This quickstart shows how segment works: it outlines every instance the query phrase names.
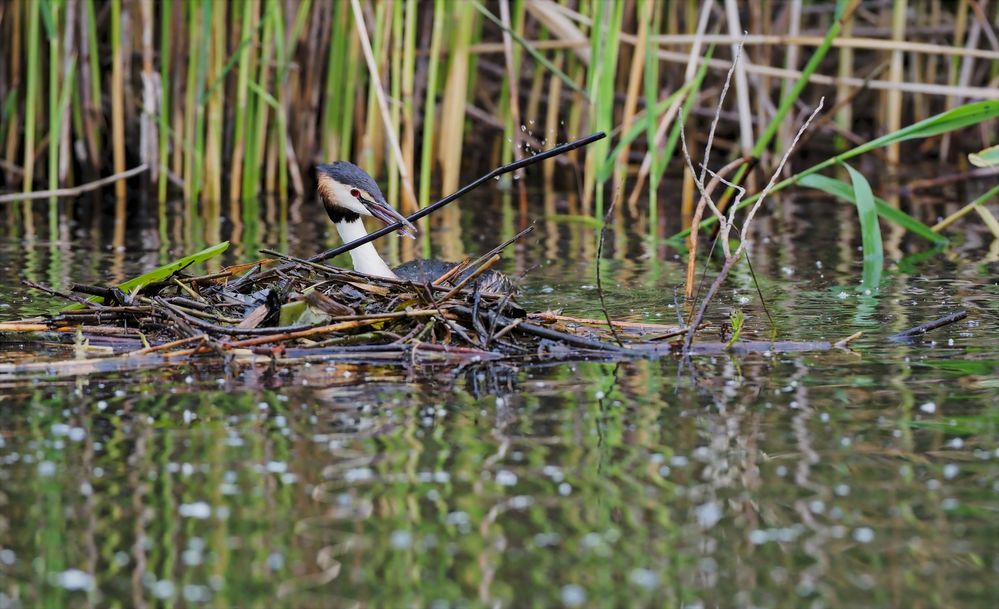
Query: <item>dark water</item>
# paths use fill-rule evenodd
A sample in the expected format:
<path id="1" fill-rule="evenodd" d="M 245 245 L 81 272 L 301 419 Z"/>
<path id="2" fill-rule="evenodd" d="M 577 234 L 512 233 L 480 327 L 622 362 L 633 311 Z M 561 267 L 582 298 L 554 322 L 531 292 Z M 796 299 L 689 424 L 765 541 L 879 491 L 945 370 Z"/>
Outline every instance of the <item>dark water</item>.
<path id="1" fill-rule="evenodd" d="M 813 200 L 762 218 L 752 262 L 783 340 L 836 340 L 863 329 L 851 350 L 695 358 L 691 369 L 674 360 L 418 369 L 343 364 L 226 369 L 201 361 L 163 370 L 54 377 L 0 375 L 0 607 L 995 607 L 999 601 L 999 295 L 996 246 L 972 229 L 947 252 L 924 257 L 925 243 L 886 231 L 887 267 L 879 294 L 858 289 L 861 263 L 853 210 Z M 284 209 L 274 203 L 242 214 L 263 220 L 213 226 L 174 206 L 164 210 L 168 223 L 131 217 L 118 252 L 106 246 L 115 233 L 108 223 L 71 223 L 51 237 L 42 216 L 32 237 L 15 221 L 0 244 L 0 322 L 47 310 L 54 303 L 18 285 L 20 275 L 65 289 L 69 281 L 129 276 L 222 237 L 240 236 L 224 262 L 245 261 L 262 244 L 302 255 L 337 241 L 304 205 Z M 569 315 L 598 316 L 594 276 L 595 231 L 586 224 L 548 221 L 505 262 L 510 273 L 529 270 L 523 302 L 529 309 L 564 308 Z M 685 271 L 671 249 L 646 247 L 626 216 L 611 232 L 603 276 L 612 315 L 621 319 L 675 322 L 674 291 Z M 436 231 L 433 240 L 450 257 L 482 251 L 517 229 L 511 202 L 481 200 L 467 207 L 460 231 Z M 735 272 L 712 319 L 722 320 L 733 307 L 746 311 L 749 336 L 766 339 L 770 330 L 748 272 Z M 885 341 L 888 335 L 962 307 L 969 317 L 908 344 Z M 17 343 L 4 339 L 0 362 L 27 359 Z"/>

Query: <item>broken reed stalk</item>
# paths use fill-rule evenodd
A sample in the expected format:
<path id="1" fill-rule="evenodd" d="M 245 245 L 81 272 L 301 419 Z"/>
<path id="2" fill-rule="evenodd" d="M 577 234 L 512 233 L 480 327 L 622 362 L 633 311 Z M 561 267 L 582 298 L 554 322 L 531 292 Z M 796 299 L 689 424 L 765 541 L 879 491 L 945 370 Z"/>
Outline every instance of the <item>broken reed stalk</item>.
<path id="1" fill-rule="evenodd" d="M 630 349 L 602 341 L 587 338 L 566 333 L 523 321 L 523 319 L 514 319 L 492 312 L 481 313 L 491 322 L 508 326 L 517 322 L 517 328 L 534 336 L 560 342 L 578 347 L 602 351 L 608 351 L 620 354 L 640 354 Z M 472 316 L 473 312 L 470 307 L 458 305 L 451 308 L 455 311 L 468 316 Z"/>
<path id="2" fill-rule="evenodd" d="M 90 308 L 102 308 L 103 305 L 95 303 L 77 295 L 60 291 L 53 288 L 36 283 L 26 278 L 22 278 L 21 283 L 26 286 L 60 298 L 66 299 Z"/>
<path id="3" fill-rule="evenodd" d="M 492 256 L 456 285 L 442 297 L 438 299 L 438 303 L 443 303 L 455 296 L 459 292 L 467 285 L 476 279 L 487 270 L 500 260 L 500 254 L 497 253 Z"/>
<path id="4" fill-rule="evenodd" d="M 888 341 L 893 342 L 902 342 L 910 339 L 930 331 L 959 321 L 967 317 L 967 311 L 963 309 L 944 316 L 935 320 L 921 324 L 888 337 Z"/>
<path id="5" fill-rule="evenodd" d="M 307 338 L 315 335 L 354 329 L 393 318 L 384 315 L 368 319 L 360 319 L 313 327 L 291 332 L 261 336 L 223 344 L 228 348 L 238 348 L 301 338 Z M 425 312 L 429 315 L 436 315 L 438 311 L 433 311 Z"/>
<path id="6" fill-rule="evenodd" d="M 526 228 L 522 230 L 512 237 L 485 253 L 474 261 L 464 264 L 460 264 L 456 266 L 437 279 L 432 282 L 432 285 L 439 286 L 452 278 L 456 275 L 470 268 L 476 268 L 498 255 L 510 245 L 530 233 L 535 229 L 535 225 L 531 224 Z M 477 276 L 481 271 L 476 271 Z"/>
<path id="7" fill-rule="evenodd" d="M 585 325 L 591 325 L 602 326 L 607 324 L 606 320 L 583 318 L 547 312 L 529 314 L 528 317 L 535 320 L 551 322 L 560 321 Z M 633 322 L 612 320 L 611 324 L 616 327 L 622 329 L 629 329 L 647 331 L 672 332 L 683 329 L 674 326 L 641 322 Z"/>
<path id="8" fill-rule="evenodd" d="M 746 250 L 749 229 L 756 214 L 775 184 L 790 156 L 803 134 L 824 106 L 824 96 L 796 134 L 765 187 L 745 217 L 739 237 L 739 244 L 734 252 L 730 252 L 729 239 L 731 230 L 734 226 L 734 214 L 744 193 L 744 189 L 736 185 L 730 185 L 739 191 L 734 203 L 731 207 L 727 216 L 719 210 L 712 199 L 706 194 L 706 189 L 700 178 L 695 180 L 702 194 L 708 198 L 706 202 L 718 219 L 720 227 L 718 237 L 726 256 L 724 265 L 710 287 L 688 327 L 698 328 L 710 303 L 733 267 Z M 696 332 L 687 332 L 684 342 L 683 355 L 689 356 Z M 689 169 L 693 172 L 693 167 L 684 141 L 683 147 Z"/>
<path id="9" fill-rule="evenodd" d="M 471 267 L 467 257 L 464 261 L 454 266 L 435 280 L 431 282 L 431 286 L 442 286 L 443 284 L 462 272 Z"/>
<path id="10" fill-rule="evenodd" d="M 0 203 L 35 200 L 53 197 L 73 197 L 134 176 L 145 172 L 149 168 L 146 163 L 126 171 L 74 187 L 62 188 L 24 193 L 13 193 L 0 195 Z"/>
<path id="11" fill-rule="evenodd" d="M 168 350 L 194 342 L 203 342 L 207 341 L 209 337 L 203 333 L 199 335 L 192 336 L 148 347 L 127 353 L 127 355 L 133 357 Z"/>
<path id="12" fill-rule="evenodd" d="M 691 224 L 691 230 L 688 240 L 689 249 L 686 282 L 686 297 L 689 299 L 693 297 L 696 271 L 696 257 L 698 245 L 697 235 L 702 216 L 707 203 L 708 199 L 722 179 L 742 164 L 751 161 L 750 157 L 743 156 L 732 161 L 716 172 L 702 194 L 695 211 Z"/>

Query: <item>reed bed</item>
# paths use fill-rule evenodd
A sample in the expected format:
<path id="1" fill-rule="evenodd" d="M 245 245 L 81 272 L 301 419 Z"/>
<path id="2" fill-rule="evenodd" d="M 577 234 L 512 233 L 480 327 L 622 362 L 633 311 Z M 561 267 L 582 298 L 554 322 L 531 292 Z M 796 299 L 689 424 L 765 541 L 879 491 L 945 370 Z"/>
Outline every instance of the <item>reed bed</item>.
<path id="1" fill-rule="evenodd" d="M 603 218 L 604 198 L 613 189 L 625 189 L 630 212 L 644 211 L 651 235 L 665 216 L 688 227 L 694 206 L 694 184 L 688 174 L 679 189 L 663 190 L 667 169 L 680 167 L 675 156 L 681 120 L 695 150 L 703 143 L 729 67 L 742 53 L 714 140 L 719 165 L 749 155 L 768 176 L 792 131 L 820 96 L 827 95 L 834 120 L 820 121 L 821 147 L 854 147 L 974 100 L 999 100 L 999 8 L 994 2 L 775 2 L 751 7 L 730 1 L 558 0 L 352 0 L 343 2 L 247 0 L 222 3 L 211 0 L 3 0 L 0 9 L 0 185 L 12 193 L 72 187 L 145 164 L 145 188 L 151 195 L 128 205 L 151 205 L 175 196 L 202 203 L 237 202 L 269 193 L 284 197 L 306 194 L 313 165 L 336 158 L 353 160 L 387 185 L 392 200 L 406 213 L 428 204 L 434 194 L 454 191 L 463 173 L 543 150 L 587 132 L 607 131 L 612 137 L 572 157 L 583 173 L 576 212 Z M 883 160 L 894 167 L 920 156 L 951 162 L 996 143 L 995 120 L 967 125 L 961 138 L 948 131 L 922 147 L 887 146 Z M 576 175 L 546 166 L 547 186 L 577 190 Z M 759 181 L 747 163 L 730 178 L 735 183 Z M 127 186 L 119 180 L 114 193 L 122 200 Z"/>

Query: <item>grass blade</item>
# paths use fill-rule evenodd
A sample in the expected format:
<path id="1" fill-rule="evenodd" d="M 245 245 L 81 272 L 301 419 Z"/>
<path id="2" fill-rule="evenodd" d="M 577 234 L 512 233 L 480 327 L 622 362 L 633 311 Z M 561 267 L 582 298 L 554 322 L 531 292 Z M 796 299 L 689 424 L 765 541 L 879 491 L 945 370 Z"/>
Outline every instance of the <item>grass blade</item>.
<path id="1" fill-rule="evenodd" d="M 947 243 L 946 239 L 915 218 L 892 206 L 881 198 L 873 197 L 874 205 L 878 215 L 886 220 L 899 226 L 910 232 L 937 244 Z M 817 174 L 803 177 L 798 185 L 819 190 L 856 205 L 854 189 L 851 185 L 837 179 Z"/>
<path id="2" fill-rule="evenodd" d="M 111 0 L 111 25 L 110 30 L 112 63 L 111 92 L 112 155 L 114 172 L 120 173 L 126 170 L 124 93 L 125 89 L 124 58 L 122 46 L 122 27 L 121 18 L 122 4 L 121 0 Z M 126 185 L 123 180 L 115 183 L 116 198 L 122 201 L 125 197 L 126 191 Z"/>
<path id="3" fill-rule="evenodd" d="M 862 285 L 869 289 L 876 289 L 883 268 L 884 260 L 883 246 L 880 226 L 873 193 L 869 183 L 863 175 L 849 165 L 844 163 L 852 182 L 854 201 L 858 211 L 859 220 L 861 227 L 864 264 Z"/>
<path id="4" fill-rule="evenodd" d="M 161 31 L 160 52 L 160 78 L 161 88 L 157 120 L 158 124 L 158 160 L 159 164 L 157 190 L 158 200 L 161 204 L 166 203 L 169 173 L 168 160 L 169 140 L 170 136 L 168 123 L 171 105 L 171 87 L 169 83 L 170 67 L 170 30 L 171 16 L 173 12 L 173 0 L 163 0 L 160 6 Z"/>
<path id="5" fill-rule="evenodd" d="M 226 251 L 230 243 L 225 241 L 157 268 L 121 283 L 117 287 L 126 293 L 131 293 L 138 289 L 155 282 L 164 280 L 176 273 L 214 257 Z M 103 303 L 103 297 L 96 296 L 89 299 L 93 302 Z M 74 310 L 82 308 L 82 305 L 72 305 L 65 310 Z"/>
<path id="6" fill-rule="evenodd" d="M 38 80 L 41 72 L 39 64 L 40 59 L 39 38 L 39 3 L 33 2 L 29 4 L 27 17 L 28 25 L 27 51 L 28 55 L 27 79 L 25 99 L 25 118 L 24 133 L 23 192 L 30 192 L 33 187 L 33 180 L 36 126 L 35 122 L 37 106 L 38 87 Z"/>
<path id="7" fill-rule="evenodd" d="M 830 158 L 776 184 L 769 192 L 773 193 L 802 182 L 805 178 L 831 166 L 869 151 L 895 142 L 928 137 L 945 133 L 979 123 L 999 116 L 999 100 L 987 100 L 964 105 L 929 118 L 856 147 L 850 150 Z M 751 205 L 758 199 L 758 195 L 754 195 L 741 200 L 738 209 Z M 678 241 L 686 237 L 691 232 L 687 229 L 671 237 L 672 241 Z M 701 229 L 710 226 L 718 220 L 713 216 L 700 223 Z"/>

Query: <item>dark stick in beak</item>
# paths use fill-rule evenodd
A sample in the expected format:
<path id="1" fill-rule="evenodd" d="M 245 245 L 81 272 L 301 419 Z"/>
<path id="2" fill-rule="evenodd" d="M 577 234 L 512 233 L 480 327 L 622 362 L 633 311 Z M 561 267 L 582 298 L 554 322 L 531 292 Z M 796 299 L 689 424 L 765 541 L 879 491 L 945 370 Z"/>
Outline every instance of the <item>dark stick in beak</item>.
<path id="1" fill-rule="evenodd" d="M 358 198 L 365 206 L 372 215 L 388 225 L 392 224 L 396 222 L 400 222 L 404 225 L 398 229 L 398 233 L 414 239 L 418 229 L 405 217 L 385 202 L 377 202 L 365 197 Z"/>

